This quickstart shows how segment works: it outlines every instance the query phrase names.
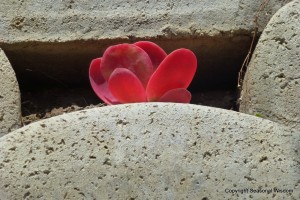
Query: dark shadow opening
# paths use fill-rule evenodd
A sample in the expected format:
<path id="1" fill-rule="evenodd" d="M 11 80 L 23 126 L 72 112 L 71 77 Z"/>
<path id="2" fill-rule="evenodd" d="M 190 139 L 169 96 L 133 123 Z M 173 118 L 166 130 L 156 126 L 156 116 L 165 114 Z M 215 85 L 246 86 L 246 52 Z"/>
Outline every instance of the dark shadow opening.
<path id="1" fill-rule="evenodd" d="M 23 116 L 35 114 L 40 114 L 45 115 L 52 110 L 60 107 L 65 108 L 75 106 L 84 107 L 101 103 L 90 87 L 88 76 L 89 63 L 93 58 L 100 57 L 108 46 L 120 43 L 132 43 L 139 40 L 132 38 L 128 40 L 119 40 L 79 41 L 44 43 L 46 42 L 29 42 L 9 44 L 2 44 L 1 48 L 4 50 L 12 65 L 16 73 L 19 83 L 22 96 L 22 108 Z M 183 39 L 148 39 L 160 45 L 167 53 L 179 48 L 187 48 L 193 51 L 196 55 L 198 59 L 198 69 L 193 81 L 189 88 L 193 96 L 191 103 L 216 107 L 227 109 L 236 110 L 238 73 L 249 50 L 252 38 L 250 35 L 236 35 L 238 36 L 210 37 L 206 37 Z"/>

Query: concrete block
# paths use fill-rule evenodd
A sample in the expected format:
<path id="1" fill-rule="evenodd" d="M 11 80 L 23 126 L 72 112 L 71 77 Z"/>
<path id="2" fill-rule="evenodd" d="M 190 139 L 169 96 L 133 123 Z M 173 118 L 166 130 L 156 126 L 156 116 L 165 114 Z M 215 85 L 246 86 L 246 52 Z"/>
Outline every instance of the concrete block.
<path id="1" fill-rule="evenodd" d="M 151 40 L 162 46 L 168 53 L 178 48 L 189 48 L 196 54 L 199 60 L 199 69 L 192 87 L 197 88 L 227 86 L 232 87 L 236 85 L 238 71 L 248 51 L 252 38 L 252 32 L 255 27 L 254 20 L 263 0 L 222 0 L 214 1 L 204 0 L 198 1 L 190 0 L 148 1 L 134 0 L 130 1 L 116 0 L 92 0 L 88 1 L 54 0 L 43 1 L 39 0 L 22 1 L 8 0 L 1 3 L 0 12 L 0 47 L 5 50 L 17 73 L 23 75 L 18 77 L 21 84 L 28 87 L 42 84 L 63 86 L 88 84 L 87 69 L 92 58 L 99 57 L 108 46 L 124 42 L 134 42 L 140 40 Z M 269 2 L 259 15 L 260 33 L 265 26 L 271 16 L 288 1 L 274 0 Z"/>
<path id="2" fill-rule="evenodd" d="M 214 108 L 193 105 L 165 103 L 145 103 L 143 104 L 128 104 L 91 109 L 62 115 L 28 125 L 0 138 L 0 196 L 4 199 L 233 199 L 237 198 L 270 199 L 298 199 L 300 192 L 298 187 L 299 179 L 298 151 L 299 143 L 299 134 L 293 133 L 276 123 L 257 117 L 231 111 Z"/>
<path id="3" fill-rule="evenodd" d="M 9 61 L 6 56 L 4 52 L 0 49 L 0 137 L 20 127 L 21 125 L 21 113 L 20 94 L 19 87 L 14 71 L 11 66 Z"/>
<path id="4" fill-rule="evenodd" d="M 252 114 L 260 114 L 266 118 L 285 125 L 295 129 L 300 130 L 300 56 L 300 1 L 296 0 L 288 4 L 279 10 L 273 17 L 270 22 L 266 27 L 257 45 L 248 68 L 244 81 L 240 109 L 241 112 Z"/>

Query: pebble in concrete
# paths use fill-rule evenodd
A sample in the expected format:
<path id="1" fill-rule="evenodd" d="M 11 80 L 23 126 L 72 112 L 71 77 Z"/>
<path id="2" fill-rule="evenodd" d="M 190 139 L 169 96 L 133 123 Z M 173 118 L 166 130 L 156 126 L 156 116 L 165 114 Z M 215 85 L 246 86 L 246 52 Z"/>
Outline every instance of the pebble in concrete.
<path id="1" fill-rule="evenodd" d="M 15 74 L 4 52 L 0 48 L 0 137 L 7 133 L 20 127 L 21 123 L 21 114 L 20 95 L 18 83 L 16 79 Z"/>
<path id="2" fill-rule="evenodd" d="M 299 185 L 299 167 L 297 163 L 299 142 L 299 135 L 292 134 L 283 127 L 273 122 L 257 117 L 231 111 L 214 108 L 193 105 L 164 103 L 149 103 L 121 105 L 97 108 L 66 114 L 31 124 L 0 138 L 0 196 L 7 199 L 204 199 L 232 199 L 236 198 L 271 199 L 298 199 L 300 194 Z"/>
<path id="3" fill-rule="evenodd" d="M 286 125 L 296 130 L 300 130 L 300 43 L 300 1 L 296 0 L 288 4 L 281 9 L 274 15 L 265 29 L 258 43 L 248 68 L 243 85 L 242 99 L 240 109 L 241 112 L 252 114 L 259 114 L 269 119 Z"/>

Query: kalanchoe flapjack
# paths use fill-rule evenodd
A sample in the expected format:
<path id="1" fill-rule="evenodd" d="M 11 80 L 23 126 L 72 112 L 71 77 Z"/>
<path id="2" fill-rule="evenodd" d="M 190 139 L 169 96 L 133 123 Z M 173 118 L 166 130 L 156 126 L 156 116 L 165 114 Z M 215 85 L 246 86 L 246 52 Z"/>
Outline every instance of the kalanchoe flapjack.
<path id="1" fill-rule="evenodd" d="M 109 105 L 125 103 L 148 102 L 166 102 L 189 103 L 191 99 L 191 95 L 187 88 L 191 82 L 195 74 L 197 67 L 197 59 L 193 52 L 187 49 L 182 48 L 174 51 L 167 55 L 164 50 L 154 43 L 146 41 L 141 41 L 133 44 L 127 44 L 127 43 L 111 46 L 104 52 L 103 57 L 99 58 L 93 59 L 90 65 L 89 74 L 90 81 L 93 89 L 99 98 Z"/>

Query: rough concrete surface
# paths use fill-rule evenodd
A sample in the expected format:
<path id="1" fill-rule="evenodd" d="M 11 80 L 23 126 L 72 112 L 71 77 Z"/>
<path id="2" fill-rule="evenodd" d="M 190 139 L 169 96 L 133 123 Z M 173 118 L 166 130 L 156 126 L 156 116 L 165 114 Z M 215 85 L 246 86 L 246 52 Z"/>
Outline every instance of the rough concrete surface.
<path id="1" fill-rule="evenodd" d="M 268 120 L 227 110 L 186 104 L 149 103 L 145 104 L 130 104 L 98 108 L 62 115 L 28 125 L 0 138 L 0 196 L 4 199 L 204 199 L 298 199 L 300 195 L 299 184 L 299 135 L 288 131 L 284 127 Z M 275 192 L 274 188 L 280 189 Z"/>
<path id="2" fill-rule="evenodd" d="M 21 114 L 20 95 L 18 83 L 16 79 L 15 74 L 4 52 L 0 48 L 0 137 L 9 132 L 12 131 L 21 126 Z"/>
<path id="3" fill-rule="evenodd" d="M 245 113 L 254 114 L 258 113 L 263 116 L 271 120 L 287 125 L 292 128 L 300 129 L 300 42 L 300 1 L 296 0 L 288 4 L 277 12 L 266 27 L 258 43 L 251 61 L 248 68 L 244 81 L 240 111 Z"/>
<path id="4" fill-rule="evenodd" d="M 37 85 L 44 84 L 64 86 L 71 84 L 77 84 L 88 83 L 87 69 L 92 58 L 101 56 L 104 50 L 110 45 L 123 42 L 133 42 L 139 40 L 150 40 L 156 42 L 169 52 L 177 48 L 189 48 L 194 51 L 200 61 L 199 64 L 200 68 L 197 73 L 197 82 L 193 83 L 193 87 L 203 87 L 207 86 L 214 87 L 229 85 L 234 87 L 239 69 L 248 51 L 251 42 L 252 32 L 255 26 L 253 22 L 263 0 L 220 0 L 216 1 L 204 0 L 196 1 L 192 0 L 148 1 L 134 0 L 130 1 L 118 0 L 92 0 L 88 1 L 56 0 L 43 1 L 39 0 L 22 1 L 10 0 L 2 0 L 0 10 L 0 45 L 7 53 L 17 73 L 22 74 L 18 78 L 22 85 L 27 84 Z M 271 0 L 261 12 L 259 16 L 260 31 L 264 28 L 271 15 L 289 0 Z"/>
<path id="5" fill-rule="evenodd" d="M 0 22 L 1 41 L 9 42 L 42 41 L 69 41 L 83 39 L 100 39 L 127 38 L 131 36 L 138 37 L 155 37 L 169 35 L 179 37 L 203 35 L 209 35 L 213 36 L 225 34 L 225 32 L 232 33 L 253 30 L 253 20 L 263 1 L 259 0 L 234 0 L 230 1 L 226 0 L 212 1 L 206 0 L 198 1 L 190 0 L 184 1 L 180 0 L 162 1 L 147 1 L 135 0 L 131 1 L 115 0 L 107 0 L 101 1 L 95 0 L 85 1 L 55 0 L 43 1 L 39 0 L 23 1 L 8 0 L 3 2 L 0 11 L 1 15 Z M 288 1 L 275 0 L 268 3 L 260 20 L 261 28 L 264 27 L 272 14 Z"/>

